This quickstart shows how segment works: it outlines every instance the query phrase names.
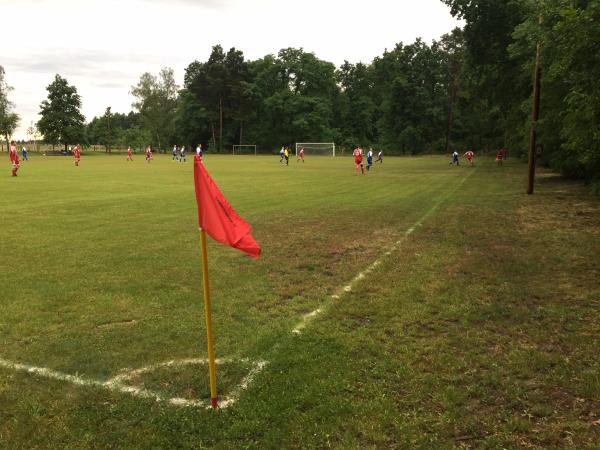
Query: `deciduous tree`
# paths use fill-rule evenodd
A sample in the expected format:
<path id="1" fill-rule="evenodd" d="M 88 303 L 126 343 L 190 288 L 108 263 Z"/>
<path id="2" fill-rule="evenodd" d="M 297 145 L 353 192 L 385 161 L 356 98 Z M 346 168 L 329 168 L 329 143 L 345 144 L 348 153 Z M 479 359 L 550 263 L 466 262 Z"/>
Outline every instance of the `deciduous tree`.
<path id="1" fill-rule="evenodd" d="M 18 125 L 20 119 L 18 115 L 12 111 L 14 104 L 9 100 L 8 95 L 14 89 L 8 85 L 5 79 L 5 69 L 0 65 L 0 136 L 4 137 L 8 148 L 9 146 L 10 137 Z"/>
<path id="2" fill-rule="evenodd" d="M 81 99 L 75 87 L 68 84 L 67 80 L 57 74 L 53 82 L 47 87 L 48 95 L 48 99 L 43 101 L 40 106 L 40 112 L 41 118 L 38 122 L 38 128 L 43 135 L 45 140 L 52 144 L 56 144 L 63 143 L 66 152 L 68 144 L 76 144 L 85 139 L 85 118 L 80 111 L 81 105 Z"/>

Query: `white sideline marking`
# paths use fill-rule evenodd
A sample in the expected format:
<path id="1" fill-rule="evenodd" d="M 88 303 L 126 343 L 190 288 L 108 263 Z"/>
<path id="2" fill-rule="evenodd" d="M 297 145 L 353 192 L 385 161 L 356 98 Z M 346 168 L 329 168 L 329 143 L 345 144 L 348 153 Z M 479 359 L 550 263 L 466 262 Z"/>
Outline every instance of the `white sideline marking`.
<path id="1" fill-rule="evenodd" d="M 339 300 L 344 294 L 351 292 L 358 282 L 364 279 L 376 269 L 380 265 L 386 257 L 391 256 L 410 235 L 449 197 L 457 190 L 459 189 L 466 180 L 474 171 L 463 178 L 457 185 L 430 208 L 418 221 L 405 231 L 402 237 L 393 244 L 376 260 L 365 269 L 353 278 L 350 283 L 337 290 L 333 295 L 318 308 L 302 317 L 296 326 L 292 329 L 292 333 L 296 334 L 300 334 L 301 332 L 313 318 L 326 311 L 332 304 L 335 300 Z"/>
<path id="2" fill-rule="evenodd" d="M 126 384 L 125 383 L 138 375 L 150 372 L 163 367 L 179 367 L 194 364 L 208 364 L 207 359 L 188 359 L 168 361 L 137 369 L 124 372 L 106 381 L 84 378 L 77 375 L 71 375 L 45 368 L 16 363 L 0 358 L 0 367 L 20 372 L 24 372 L 50 379 L 67 382 L 81 387 L 99 387 L 115 392 L 132 395 L 136 397 L 149 399 L 179 407 L 192 407 L 210 409 L 210 404 L 206 401 L 176 397 L 170 398 L 150 390 Z M 245 390 L 254 379 L 257 374 L 267 365 L 267 361 L 259 361 L 254 363 L 252 368 L 230 395 L 219 399 L 219 408 L 226 408 L 234 404 L 239 398 L 241 392 Z M 216 360 L 217 364 L 234 361 L 232 359 L 224 360 Z M 249 359 L 239 359 L 243 362 L 249 362 Z"/>
<path id="3" fill-rule="evenodd" d="M 125 384 L 137 375 L 155 370 L 164 367 L 178 367 L 193 364 L 208 364 L 207 359 L 185 359 L 168 361 L 137 369 L 124 371 L 110 379 L 105 381 L 84 378 L 77 375 L 71 375 L 45 368 L 16 363 L 0 358 L 0 367 L 19 372 L 25 372 L 49 379 L 67 382 L 84 387 L 99 387 L 112 391 L 148 399 L 178 407 L 194 407 L 208 409 L 212 408 L 207 401 L 196 400 L 177 397 L 166 397 L 156 392 L 142 388 Z M 339 289 L 322 306 L 307 314 L 303 315 L 299 323 L 292 329 L 292 333 L 299 334 L 313 318 L 327 311 L 334 301 L 340 299 L 344 293 L 351 292 L 355 285 L 376 269 L 383 261 L 387 257 L 397 250 L 400 246 L 443 202 L 459 188 L 474 171 L 465 177 L 457 185 L 437 202 L 386 251 L 376 260 L 363 271 L 354 277 L 349 284 Z M 239 398 L 241 394 L 268 363 L 267 361 L 257 361 L 240 383 L 228 396 L 219 399 L 219 408 L 226 408 L 234 404 Z M 216 364 L 233 361 L 232 359 L 217 359 Z M 249 362 L 249 359 L 238 359 L 243 362 Z"/>

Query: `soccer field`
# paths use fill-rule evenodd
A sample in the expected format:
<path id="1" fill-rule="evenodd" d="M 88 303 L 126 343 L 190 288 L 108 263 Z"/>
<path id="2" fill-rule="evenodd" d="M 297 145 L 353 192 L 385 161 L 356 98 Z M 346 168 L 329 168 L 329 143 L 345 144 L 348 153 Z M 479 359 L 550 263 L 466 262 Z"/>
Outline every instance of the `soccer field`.
<path id="1" fill-rule="evenodd" d="M 597 336 L 600 331 L 599 202 L 586 196 L 579 187 L 542 172 L 536 197 L 523 196 L 526 166 L 512 160 L 499 169 L 491 159 L 480 159 L 476 168 L 449 166 L 445 157 L 387 158 L 364 176 L 355 176 L 352 158 L 314 157 L 285 167 L 276 156 L 206 156 L 205 166 L 234 208 L 250 224 L 263 252 L 258 262 L 209 240 L 209 260 L 218 387 L 223 409 L 210 411 L 197 220 L 191 157 L 185 165 L 160 154 L 148 165 L 139 154 L 131 163 L 124 156 L 84 155 L 80 167 L 73 167 L 72 158 L 35 156 L 21 166 L 18 178 L 0 177 L 0 208 L 2 271 L 0 275 L 0 446 L 8 448 L 166 448 L 399 447 L 559 445 L 589 446 L 600 437 L 600 366 L 597 357 Z"/>

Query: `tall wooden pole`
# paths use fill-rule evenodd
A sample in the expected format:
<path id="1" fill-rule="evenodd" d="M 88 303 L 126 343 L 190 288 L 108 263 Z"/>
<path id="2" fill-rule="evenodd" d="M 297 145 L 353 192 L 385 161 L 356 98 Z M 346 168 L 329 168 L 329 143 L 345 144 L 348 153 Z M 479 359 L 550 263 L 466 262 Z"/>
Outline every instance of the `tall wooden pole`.
<path id="1" fill-rule="evenodd" d="M 218 400 L 216 384 L 216 368 L 212 328 L 211 305 L 208 271 L 208 264 L 206 240 L 206 234 L 204 230 L 200 230 L 200 237 L 202 264 L 203 286 L 204 298 L 205 314 L 207 337 L 208 352 L 209 368 L 209 373 L 211 396 L 211 405 L 213 409 L 216 409 L 218 405 Z"/>
<path id="2" fill-rule="evenodd" d="M 534 73 L 532 108 L 532 116 L 530 132 L 529 152 L 528 171 L 528 185 L 527 194 L 531 195 L 534 191 L 534 186 L 536 163 L 536 140 L 537 136 L 536 131 L 537 123 L 539 116 L 540 94 L 541 66 L 540 68 L 541 42 L 538 42 L 536 50 L 536 59 Z M 541 26 L 542 21 L 542 17 L 540 14 L 539 22 Z"/>

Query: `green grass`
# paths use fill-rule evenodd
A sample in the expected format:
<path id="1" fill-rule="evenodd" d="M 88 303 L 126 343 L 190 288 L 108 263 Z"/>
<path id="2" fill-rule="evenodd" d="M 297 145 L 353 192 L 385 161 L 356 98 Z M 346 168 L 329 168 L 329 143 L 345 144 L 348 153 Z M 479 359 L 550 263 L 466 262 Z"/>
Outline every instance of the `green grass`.
<path id="1" fill-rule="evenodd" d="M 218 411 L 175 407 L 97 388 L 82 387 L 0 368 L 0 447 L 5 448 L 307 448 L 556 447 L 597 448 L 600 441 L 600 392 L 598 338 L 600 331 L 600 203 L 578 186 L 541 171 L 535 196 L 523 196 L 526 166 L 513 161 L 498 169 L 492 160 L 478 160 L 478 168 L 449 167 L 445 157 L 389 158 L 366 176 L 354 176 L 351 158 L 308 158 L 306 164 L 279 165 L 277 157 L 207 156 L 206 167 L 239 214 L 251 223 L 264 254 L 258 262 L 210 241 L 209 252 L 216 354 L 230 361 L 216 368 L 220 391 L 227 396 L 259 359 L 269 362 L 232 407 Z M 0 358 L 105 381 L 126 369 L 137 369 L 171 360 L 206 357 L 196 211 L 191 164 L 179 164 L 160 154 L 148 165 L 140 157 L 128 164 L 123 156 L 87 155 L 77 169 L 69 157 L 31 157 L 14 180 L 7 164 L 0 180 L 0 221 L 5 237 L 0 242 L 3 269 L 0 275 Z M 151 371 L 127 381 L 165 395 L 208 400 L 208 374 L 203 364 Z M 390 257 L 333 304 L 330 297 L 378 258 L 435 206 L 439 205 Z M 329 307 L 298 336 L 290 332 L 302 316 L 325 304 Z"/>

